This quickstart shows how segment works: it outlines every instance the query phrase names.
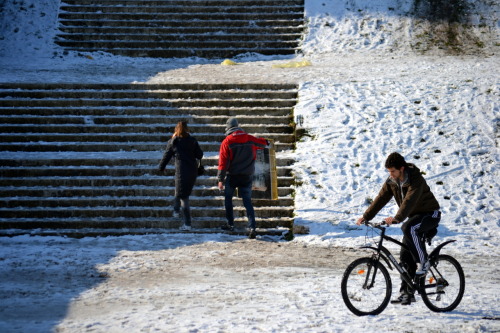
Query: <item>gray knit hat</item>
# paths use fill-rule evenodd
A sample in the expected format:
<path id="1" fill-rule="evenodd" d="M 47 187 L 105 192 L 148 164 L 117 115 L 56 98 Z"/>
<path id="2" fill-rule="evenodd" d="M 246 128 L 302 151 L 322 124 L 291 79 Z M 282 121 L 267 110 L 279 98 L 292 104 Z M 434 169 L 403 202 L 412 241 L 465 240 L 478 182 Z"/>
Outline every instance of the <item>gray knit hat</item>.
<path id="1" fill-rule="evenodd" d="M 239 124 L 237 118 L 233 117 L 231 117 L 227 120 L 226 125 L 225 131 L 226 135 L 227 135 L 235 130 L 239 127 Z"/>

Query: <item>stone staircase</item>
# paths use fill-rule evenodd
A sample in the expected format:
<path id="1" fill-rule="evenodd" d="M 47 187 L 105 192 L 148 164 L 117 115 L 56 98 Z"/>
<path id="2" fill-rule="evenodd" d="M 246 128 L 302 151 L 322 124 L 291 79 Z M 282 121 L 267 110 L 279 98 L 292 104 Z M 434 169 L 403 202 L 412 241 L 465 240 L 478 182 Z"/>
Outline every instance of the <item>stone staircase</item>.
<path id="1" fill-rule="evenodd" d="M 298 51 L 304 28 L 304 0 L 172 0 L 168 1 L 152 0 L 63 0 L 59 14 L 59 33 L 55 42 L 69 50 L 85 52 L 103 51 L 118 55 L 137 57 L 150 57 L 181 58 L 194 56 L 208 58 L 227 58 L 246 53 L 257 53 L 267 55 L 281 55 L 294 54 Z"/>
<path id="2" fill-rule="evenodd" d="M 220 84 L 206 85 L 90 84 L 0 84 L 0 228 L 4 233 L 24 229 L 63 230 L 125 230 L 129 233 L 143 229 L 149 230 L 179 228 L 181 221 L 172 217 L 172 205 L 174 190 L 174 167 L 171 161 L 164 175 L 156 171 L 163 151 L 176 123 L 181 120 L 187 120 L 193 135 L 198 139 L 205 154 L 203 161 L 207 172 L 197 180 L 191 199 L 194 228 L 217 229 L 224 220 L 223 198 L 216 185 L 218 151 L 227 118 L 237 116 L 243 128 L 252 134 L 275 140 L 277 152 L 278 200 L 254 199 L 258 228 L 275 229 L 292 228 L 294 217 L 294 182 L 291 166 L 293 161 L 290 153 L 294 146 L 293 110 L 297 97 L 297 87 L 293 85 L 256 84 L 226 85 Z M 246 214 L 240 199 L 235 199 L 236 225 L 246 226 Z"/>

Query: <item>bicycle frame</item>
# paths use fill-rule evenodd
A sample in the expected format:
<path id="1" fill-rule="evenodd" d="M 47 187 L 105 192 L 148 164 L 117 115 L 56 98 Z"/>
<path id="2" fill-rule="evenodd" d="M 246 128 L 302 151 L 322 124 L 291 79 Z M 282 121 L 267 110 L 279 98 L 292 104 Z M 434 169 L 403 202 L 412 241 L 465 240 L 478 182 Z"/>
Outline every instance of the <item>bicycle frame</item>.
<path id="1" fill-rule="evenodd" d="M 378 263 L 381 257 L 385 262 L 391 271 L 392 269 L 391 262 L 400 274 L 403 280 L 414 290 L 418 290 L 418 284 L 414 282 L 414 280 L 409 274 L 404 267 L 401 266 L 398 261 L 387 248 L 383 246 L 383 241 L 386 240 L 396 244 L 401 247 L 409 251 L 408 246 L 397 240 L 385 234 L 386 228 L 381 226 L 384 222 L 377 224 L 366 222 L 366 224 L 378 229 L 381 230 L 380 239 L 377 247 L 369 246 L 364 246 L 360 247 L 374 250 L 373 259 Z M 434 258 L 436 258 L 441 250 L 444 246 L 450 243 L 455 242 L 455 240 L 449 240 L 437 246 L 429 255 L 429 259 L 432 266 L 434 263 Z M 374 277 L 369 287 L 365 285 L 366 289 L 372 287 L 374 282 Z M 377 275 L 376 274 L 377 265 L 375 265 L 373 276 Z"/>
<path id="2" fill-rule="evenodd" d="M 382 231 L 381 232 L 380 239 L 377 247 L 369 246 L 364 246 L 360 247 L 374 250 L 373 259 L 379 262 L 381 257 L 385 261 L 390 270 L 393 270 L 393 267 L 391 266 L 391 262 L 400 274 L 402 278 L 407 284 L 415 289 L 416 285 L 414 285 L 413 280 L 409 275 L 405 269 L 401 266 L 397 260 L 387 248 L 382 245 L 384 240 L 392 242 L 408 250 L 409 250 L 407 246 L 401 242 L 389 236 L 385 235 L 386 229 L 382 227 L 371 224 L 375 227 Z M 376 272 L 375 270 L 374 274 L 375 276 Z M 372 279 L 372 285 L 374 280 Z"/>

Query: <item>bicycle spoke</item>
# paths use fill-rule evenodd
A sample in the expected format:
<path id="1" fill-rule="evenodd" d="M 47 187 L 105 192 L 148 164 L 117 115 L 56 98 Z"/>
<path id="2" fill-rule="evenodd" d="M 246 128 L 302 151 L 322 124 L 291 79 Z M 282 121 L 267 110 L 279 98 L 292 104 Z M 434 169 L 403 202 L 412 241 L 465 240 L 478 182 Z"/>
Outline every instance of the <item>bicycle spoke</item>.
<path id="1" fill-rule="evenodd" d="M 390 278 L 385 268 L 381 269 L 380 266 L 376 270 L 370 258 L 362 258 L 352 263 L 345 272 L 342 283 L 342 293 L 345 303 L 352 312 L 358 315 L 375 314 L 379 313 L 384 309 L 388 302 L 390 297 L 390 293 L 392 288 Z"/>
<path id="2" fill-rule="evenodd" d="M 463 271 L 459 263 L 452 257 L 445 255 L 440 255 L 437 260 L 435 266 L 431 267 L 429 273 L 421 286 L 422 288 L 422 297 L 425 304 L 433 311 L 440 312 L 451 311 L 459 304 L 463 295 L 465 287 L 465 280 Z"/>

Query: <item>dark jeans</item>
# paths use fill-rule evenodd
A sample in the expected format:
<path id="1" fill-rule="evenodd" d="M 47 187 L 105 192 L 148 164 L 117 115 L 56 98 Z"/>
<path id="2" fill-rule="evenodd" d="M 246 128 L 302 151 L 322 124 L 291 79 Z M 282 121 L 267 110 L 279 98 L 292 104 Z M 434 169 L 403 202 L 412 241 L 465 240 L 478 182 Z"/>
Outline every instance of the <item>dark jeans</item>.
<path id="1" fill-rule="evenodd" d="M 191 226 L 191 217 L 190 212 L 189 197 L 180 197 L 176 196 L 174 199 L 174 211 L 178 211 L 182 210 L 182 214 L 183 221 L 186 226 Z"/>
<path id="2" fill-rule="evenodd" d="M 409 251 L 402 247 L 400 253 L 400 259 L 410 275 L 410 276 L 414 276 L 416 271 L 416 263 L 424 263 L 428 258 L 425 244 L 422 239 L 422 235 L 431 230 L 437 228 L 441 218 L 441 214 L 438 210 L 432 213 L 416 215 L 409 218 L 401 227 L 403 234 L 403 243 L 408 246 Z"/>
<path id="3" fill-rule="evenodd" d="M 255 229 L 256 227 L 255 215 L 254 210 L 251 199 L 252 191 L 252 183 L 253 177 L 246 175 L 228 175 L 226 179 L 225 186 L 225 202 L 226 218 L 229 225 L 234 225 L 234 220 L 233 203 L 232 198 L 237 187 L 241 198 L 242 198 L 243 204 L 246 209 L 249 225 L 250 228 Z"/>

